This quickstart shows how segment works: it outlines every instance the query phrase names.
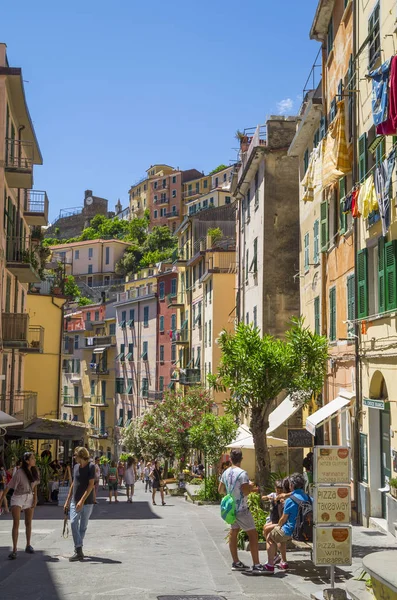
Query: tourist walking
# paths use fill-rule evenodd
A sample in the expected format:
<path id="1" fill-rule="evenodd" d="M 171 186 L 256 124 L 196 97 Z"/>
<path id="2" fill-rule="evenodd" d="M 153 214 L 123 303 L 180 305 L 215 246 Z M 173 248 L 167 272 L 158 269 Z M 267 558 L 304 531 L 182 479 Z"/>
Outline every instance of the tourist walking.
<path id="1" fill-rule="evenodd" d="M 134 494 L 134 486 L 136 478 L 135 465 L 135 461 L 133 457 L 129 457 L 127 463 L 124 475 L 124 481 L 126 486 L 127 498 L 127 502 L 132 503 L 132 498 Z"/>
<path id="2" fill-rule="evenodd" d="M 148 461 L 145 466 L 143 474 L 144 475 L 145 489 L 145 494 L 149 489 L 149 492 L 152 492 L 151 468 L 151 464 L 150 461 Z"/>
<path id="3" fill-rule="evenodd" d="M 289 482 L 291 493 L 285 502 L 282 516 L 278 524 L 271 530 L 266 539 L 267 545 L 268 560 L 264 567 L 269 574 L 274 573 L 275 559 L 277 552 L 277 547 L 279 547 L 285 557 L 286 543 L 291 539 L 294 531 L 299 509 L 300 502 L 310 502 L 309 496 L 304 492 L 305 482 L 303 475 L 298 473 L 289 476 Z M 284 558 L 279 564 L 279 569 L 288 570 L 288 565 Z"/>
<path id="4" fill-rule="evenodd" d="M 99 487 L 100 478 L 101 474 L 99 461 L 99 457 L 97 457 L 96 456 L 94 466 L 95 464 L 95 482 L 94 486 L 95 494 L 95 498 L 94 503 L 98 505 L 97 498 Z"/>
<path id="5" fill-rule="evenodd" d="M 1 493 L 0 500 L 0 506 L 3 497 L 6 496 L 9 488 L 14 490 L 11 500 L 11 510 L 13 519 L 12 536 L 13 548 L 8 558 L 12 560 L 17 559 L 17 546 L 21 511 L 24 511 L 25 517 L 25 522 L 26 544 L 25 552 L 32 555 L 35 551 L 31 545 L 31 540 L 32 524 L 34 509 L 37 503 L 37 486 L 39 482 L 39 474 L 36 465 L 36 459 L 33 452 L 25 452 L 22 459 L 20 468 L 15 473 L 5 488 Z"/>
<path id="6" fill-rule="evenodd" d="M 157 459 L 153 463 L 153 467 L 151 472 L 152 484 L 152 504 L 156 506 L 155 497 L 156 493 L 159 489 L 162 503 L 163 507 L 166 504 L 164 500 L 164 487 L 162 484 L 162 469 L 159 465 Z"/>
<path id="7" fill-rule="evenodd" d="M 120 460 L 117 467 L 118 479 L 119 486 L 121 489 L 124 476 L 125 468 L 124 463 L 121 461 Z"/>
<path id="8" fill-rule="evenodd" d="M 109 462 L 104 462 L 101 466 L 102 481 L 102 485 L 103 489 L 106 489 L 106 485 L 108 484 L 109 464 Z"/>
<path id="9" fill-rule="evenodd" d="M 115 498 L 115 502 L 118 502 L 118 474 L 116 463 L 115 461 L 112 461 L 109 469 L 108 480 L 109 498 L 108 502 L 111 502 L 113 493 Z"/>
<path id="10" fill-rule="evenodd" d="M 83 547 L 84 539 L 88 524 L 89 519 L 92 513 L 94 500 L 95 470 L 95 465 L 90 462 L 90 456 L 88 450 L 83 447 L 77 447 L 74 452 L 74 456 L 76 463 L 73 470 L 73 480 L 64 507 L 65 512 L 70 509 L 70 520 L 75 550 L 73 555 L 69 558 L 69 562 L 80 561 L 84 560 Z"/>
<path id="11" fill-rule="evenodd" d="M 221 495 L 231 494 L 235 500 L 236 520 L 230 527 L 229 538 L 229 547 L 232 558 L 232 571 L 249 571 L 253 575 L 260 575 L 265 572 L 264 567 L 259 561 L 258 535 L 253 517 L 248 507 L 246 498 L 251 491 L 251 486 L 247 472 L 240 467 L 243 459 L 242 451 L 239 449 L 233 449 L 230 454 L 232 466 L 225 470 L 221 477 L 218 490 Z M 240 529 L 246 532 L 248 536 L 253 565 L 251 569 L 239 560 L 237 542 Z"/>
<path id="12" fill-rule="evenodd" d="M 7 513 L 9 512 L 7 498 L 6 494 L 2 495 L 6 487 L 7 480 L 7 476 L 4 464 L 0 458 L 0 512 L 0 516 L 3 512 L 2 506 L 4 503 L 4 512 Z"/>

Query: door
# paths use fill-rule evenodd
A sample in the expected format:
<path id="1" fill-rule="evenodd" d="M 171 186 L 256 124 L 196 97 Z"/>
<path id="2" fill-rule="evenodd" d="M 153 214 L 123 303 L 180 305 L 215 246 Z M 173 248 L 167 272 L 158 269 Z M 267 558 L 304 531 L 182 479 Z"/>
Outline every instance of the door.
<path id="1" fill-rule="evenodd" d="M 386 484 L 386 479 L 391 478 L 391 454 L 390 431 L 391 420 L 390 417 L 390 403 L 385 401 L 385 409 L 380 412 L 381 440 L 381 487 L 383 488 Z M 382 517 L 386 519 L 386 494 L 382 492 Z"/>

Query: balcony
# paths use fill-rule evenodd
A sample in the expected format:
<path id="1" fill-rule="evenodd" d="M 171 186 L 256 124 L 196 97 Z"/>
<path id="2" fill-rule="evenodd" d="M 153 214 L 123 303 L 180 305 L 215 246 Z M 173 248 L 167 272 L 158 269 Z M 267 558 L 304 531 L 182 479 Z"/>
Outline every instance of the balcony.
<path id="1" fill-rule="evenodd" d="M 103 375 L 107 375 L 109 374 L 109 370 L 107 364 L 95 363 L 90 363 L 89 366 L 91 373 L 99 374 Z"/>
<path id="2" fill-rule="evenodd" d="M 28 237 L 7 237 L 6 250 L 6 267 L 11 273 L 17 277 L 20 283 L 37 283 L 41 281 L 38 271 L 39 267 L 39 262 L 35 252 L 30 248 L 30 241 Z"/>
<path id="3" fill-rule="evenodd" d="M 185 344 L 189 344 L 189 332 L 187 328 L 183 328 L 185 329 L 176 330 L 172 332 L 172 341 L 176 343 L 181 345 Z"/>
<path id="4" fill-rule="evenodd" d="M 267 129 L 265 125 L 259 125 L 254 129 L 244 129 L 244 137 L 245 145 L 248 146 L 246 150 L 241 152 L 241 165 L 238 172 L 238 184 L 240 184 L 245 173 L 256 153 L 256 149 L 262 147 L 262 148 L 266 146 L 267 134 Z"/>
<path id="5" fill-rule="evenodd" d="M 44 349 L 44 328 L 41 326 L 29 326 L 28 333 L 28 346 L 24 350 L 24 352 L 33 353 L 43 353 Z"/>
<path id="6" fill-rule="evenodd" d="M 166 218 L 174 218 L 179 217 L 179 210 L 172 210 L 174 211 L 167 212 L 165 215 Z"/>
<path id="7" fill-rule="evenodd" d="M 25 190 L 24 207 L 24 216 L 28 225 L 33 226 L 44 226 L 48 225 L 48 198 L 45 191 L 40 191 L 29 189 Z"/>
<path id="8" fill-rule="evenodd" d="M 122 303 L 150 296 L 154 296 L 156 292 L 156 288 L 151 284 L 147 284 L 147 285 L 131 289 L 127 291 L 123 292 L 117 294 L 117 303 Z"/>
<path id="9" fill-rule="evenodd" d="M 187 190 L 183 192 L 182 197 L 183 199 L 192 198 L 196 196 L 199 196 L 207 192 L 207 190 L 200 192 L 201 191 L 196 189 L 194 190 Z"/>
<path id="10" fill-rule="evenodd" d="M 165 189 L 168 189 L 169 185 L 169 183 L 166 179 L 164 182 L 162 179 L 154 182 L 153 183 L 153 190 L 154 192 Z"/>
<path id="11" fill-rule="evenodd" d="M 192 368 L 188 369 L 184 369 L 185 373 L 181 370 L 179 376 L 179 383 L 182 385 L 196 385 L 200 383 L 201 375 L 201 373 L 200 368 Z"/>
<path id="12" fill-rule="evenodd" d="M 171 294 L 171 293 L 167 295 L 167 304 L 168 308 L 173 307 L 183 307 L 184 305 L 184 296 L 185 296 L 184 292 L 180 292 L 176 294 Z"/>
<path id="13" fill-rule="evenodd" d="M 102 407 L 108 407 L 109 405 L 109 399 L 111 402 L 111 399 L 104 398 L 103 396 L 91 396 L 90 402 L 91 406 Z"/>
<path id="14" fill-rule="evenodd" d="M 63 406 L 66 407 L 82 407 L 83 405 L 83 399 L 80 397 L 76 397 L 73 395 L 64 395 L 62 396 Z"/>
<path id="15" fill-rule="evenodd" d="M 93 346 L 94 348 L 115 346 L 116 344 L 116 336 L 114 335 L 110 335 L 106 336 L 98 335 L 99 336 L 94 336 L 93 341 Z M 86 346 L 87 344 L 87 339 L 86 341 Z"/>
<path id="16" fill-rule="evenodd" d="M 2 324 L 3 346 L 7 349 L 19 349 L 24 350 L 28 347 L 29 327 L 29 315 L 26 313 L 2 313 Z"/>
<path id="17" fill-rule="evenodd" d="M 8 186 L 12 188 L 22 189 L 20 188 L 29 189 L 33 186 L 33 155 L 34 151 L 33 144 L 30 142 L 6 138 L 5 153 L 5 173 Z"/>
<path id="18" fill-rule="evenodd" d="M 37 416 L 37 392 L 27 391 L 21 391 L 17 392 L 0 395 L 0 410 L 12 416 L 22 423 L 25 426 L 29 425 Z"/>
<path id="19" fill-rule="evenodd" d="M 146 397 L 142 391 L 142 396 L 147 398 L 148 403 L 160 402 L 163 400 L 164 392 L 162 391 L 145 391 L 147 392 Z"/>

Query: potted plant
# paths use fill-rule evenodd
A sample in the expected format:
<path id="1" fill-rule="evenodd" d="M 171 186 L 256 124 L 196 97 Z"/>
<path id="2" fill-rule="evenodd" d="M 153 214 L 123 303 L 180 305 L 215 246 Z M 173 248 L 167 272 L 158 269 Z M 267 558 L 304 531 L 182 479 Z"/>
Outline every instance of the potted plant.
<path id="1" fill-rule="evenodd" d="M 38 488 L 38 504 L 43 504 L 48 501 L 49 495 L 49 483 L 51 479 L 52 474 L 52 470 L 50 466 L 51 460 L 49 456 L 45 456 L 41 457 L 37 456 L 36 459 L 36 465 L 39 471 L 40 477 L 40 482 Z"/>
<path id="2" fill-rule="evenodd" d="M 397 478 L 391 478 L 389 481 L 390 491 L 391 495 L 395 498 L 397 499 Z"/>

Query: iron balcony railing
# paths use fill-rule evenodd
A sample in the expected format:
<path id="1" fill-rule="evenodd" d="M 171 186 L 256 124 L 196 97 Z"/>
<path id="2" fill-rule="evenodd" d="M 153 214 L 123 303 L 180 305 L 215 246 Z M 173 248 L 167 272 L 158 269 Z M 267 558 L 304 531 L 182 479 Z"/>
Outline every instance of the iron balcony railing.
<path id="1" fill-rule="evenodd" d="M 106 336 L 102 335 L 98 335 L 93 337 L 92 342 L 93 340 L 93 344 L 88 344 L 88 339 L 85 340 L 86 344 L 86 347 L 94 347 L 111 346 L 115 346 L 116 344 L 116 336 L 114 335 L 110 335 Z"/>
<path id="2" fill-rule="evenodd" d="M 183 385 L 194 385 L 200 383 L 201 376 L 201 372 L 199 368 L 193 368 L 189 369 L 181 370 L 179 376 L 179 383 Z"/>
<path id="3" fill-rule="evenodd" d="M 188 343 L 189 341 L 189 332 L 187 328 L 186 329 L 182 329 L 176 330 L 172 332 L 172 341 L 178 343 Z"/>
<path id="4" fill-rule="evenodd" d="M 146 389 L 147 395 L 145 396 L 142 394 L 143 397 L 147 397 L 148 398 L 148 402 L 160 402 L 163 400 L 164 392 L 162 391 L 147 391 Z"/>
<path id="5" fill-rule="evenodd" d="M 168 307 L 175 305 L 173 306 L 183 305 L 184 303 L 185 296 L 185 292 L 180 292 L 173 294 L 171 293 L 167 295 L 167 303 Z"/>
<path id="6" fill-rule="evenodd" d="M 101 406 L 105 406 L 105 407 L 109 405 L 109 400 L 111 401 L 111 399 L 108 399 L 106 397 L 100 396 L 91 396 L 90 402 L 92 405 Z"/>
<path id="7" fill-rule="evenodd" d="M 10 138 L 6 138 L 5 168 L 8 169 L 30 171 L 32 170 L 33 162 L 33 144 L 29 142 Z"/>
<path id="8" fill-rule="evenodd" d="M 164 181 L 161 179 L 154 182 L 153 183 L 153 190 L 156 191 L 167 189 L 169 185 L 169 182 L 166 180 Z"/>
<path id="9" fill-rule="evenodd" d="M 19 391 L 14 393 L 2 394 L 0 396 L 0 410 L 14 417 L 19 421 L 23 422 L 25 426 L 32 422 L 37 417 L 37 392 L 29 391 Z"/>
<path id="10" fill-rule="evenodd" d="M 2 313 L 2 330 L 3 344 L 5 348 L 26 347 L 28 343 L 29 319 L 29 315 L 26 313 Z"/>
<path id="11" fill-rule="evenodd" d="M 45 191 L 31 190 L 25 190 L 24 207 L 24 213 L 43 214 L 48 221 L 48 208 L 49 204 L 47 195 Z"/>
<path id="12" fill-rule="evenodd" d="M 82 399 L 81 397 L 77 397 L 73 395 L 64 395 L 64 393 L 62 397 L 63 401 L 63 405 L 66 406 L 82 406 Z"/>
<path id="13" fill-rule="evenodd" d="M 179 210 L 172 210 L 174 211 L 167 212 L 165 215 L 166 218 L 171 218 L 180 216 L 179 215 Z"/>
<path id="14" fill-rule="evenodd" d="M 6 260 L 9 262 L 30 264 L 36 271 L 40 265 L 36 253 L 32 248 L 30 236 L 8 236 L 6 240 Z"/>
<path id="15" fill-rule="evenodd" d="M 182 195 L 183 199 L 190 198 L 204 194 L 208 192 L 208 190 L 205 190 L 201 191 L 196 189 L 194 190 L 188 190 L 184 191 Z"/>
<path id="16" fill-rule="evenodd" d="M 135 288 L 117 294 L 117 302 L 124 302 L 142 297 L 150 296 L 156 293 L 156 288 L 151 284 L 146 284 L 148 285 Z"/>
<path id="17" fill-rule="evenodd" d="M 28 333 L 28 346 L 26 349 L 27 351 L 34 352 L 43 353 L 44 347 L 44 328 L 41 326 L 29 326 Z"/>

